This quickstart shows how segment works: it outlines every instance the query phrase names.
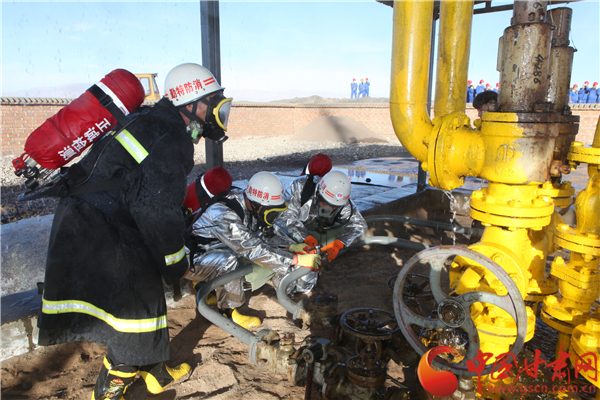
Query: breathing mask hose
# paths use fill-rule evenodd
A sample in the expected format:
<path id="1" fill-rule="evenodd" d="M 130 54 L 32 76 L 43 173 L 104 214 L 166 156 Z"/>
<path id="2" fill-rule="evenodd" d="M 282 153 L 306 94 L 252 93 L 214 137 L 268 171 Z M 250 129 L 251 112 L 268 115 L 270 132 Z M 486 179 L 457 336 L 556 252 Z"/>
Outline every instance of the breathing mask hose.
<path id="1" fill-rule="evenodd" d="M 181 113 L 185 115 L 190 121 L 188 128 L 188 130 L 193 139 L 195 144 L 197 144 L 201 137 L 215 141 L 217 143 L 222 143 L 228 139 L 223 130 L 215 127 L 212 123 L 204 121 L 197 116 L 196 113 L 198 103 L 194 101 L 191 113 L 185 106 L 180 107 Z M 208 113 L 210 110 L 207 111 L 207 115 Z"/>

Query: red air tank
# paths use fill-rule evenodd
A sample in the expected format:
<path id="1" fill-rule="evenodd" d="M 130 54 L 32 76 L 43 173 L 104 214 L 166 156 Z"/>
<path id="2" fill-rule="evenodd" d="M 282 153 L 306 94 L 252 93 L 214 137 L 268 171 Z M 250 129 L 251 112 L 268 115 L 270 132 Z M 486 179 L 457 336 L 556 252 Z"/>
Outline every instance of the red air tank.
<path id="1" fill-rule="evenodd" d="M 24 146 L 25 153 L 12 161 L 18 175 L 29 167 L 33 167 L 37 164 L 46 169 L 55 169 L 65 165 L 101 137 L 115 127 L 117 120 L 88 90 L 47 120 L 29 135 Z M 142 85 L 137 77 L 129 71 L 122 69 L 116 69 L 105 76 L 97 85 L 104 93 L 108 95 L 119 109 L 126 115 L 138 108 L 144 101 L 145 93 Z"/>

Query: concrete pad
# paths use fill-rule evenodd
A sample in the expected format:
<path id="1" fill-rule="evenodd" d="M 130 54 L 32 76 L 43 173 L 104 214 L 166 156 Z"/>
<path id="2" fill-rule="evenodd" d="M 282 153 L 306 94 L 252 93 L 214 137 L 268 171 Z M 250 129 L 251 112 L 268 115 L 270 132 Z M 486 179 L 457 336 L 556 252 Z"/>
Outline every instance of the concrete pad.
<path id="1" fill-rule="evenodd" d="M 37 315 L 31 316 L 7 323 L 1 325 L 0 332 L 0 360 L 5 360 L 14 356 L 20 355 L 34 350 L 37 345 L 38 333 L 39 331 L 37 327 Z"/>
<path id="2" fill-rule="evenodd" d="M 43 282 L 45 269 L 46 256 L 50 231 L 54 215 L 48 215 L 40 217 L 32 218 L 2 225 L 1 230 L 1 252 L 2 274 L 1 288 L 2 296 L 30 290 L 37 288 L 37 282 Z"/>

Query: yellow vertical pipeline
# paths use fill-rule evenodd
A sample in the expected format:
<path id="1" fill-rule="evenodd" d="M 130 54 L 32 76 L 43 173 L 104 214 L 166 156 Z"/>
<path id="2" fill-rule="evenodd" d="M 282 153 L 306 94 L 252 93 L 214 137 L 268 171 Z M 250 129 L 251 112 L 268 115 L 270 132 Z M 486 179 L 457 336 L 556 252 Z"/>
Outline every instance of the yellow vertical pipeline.
<path id="1" fill-rule="evenodd" d="M 585 190 L 580 193 L 576 198 L 575 203 L 575 210 L 577 217 L 577 232 L 587 234 L 585 233 L 600 235 L 600 199 L 598 187 L 600 183 L 600 164 L 589 162 L 587 167 L 589 179 Z M 600 148 L 600 119 L 599 119 L 591 146 L 591 148 Z"/>
<path id="2" fill-rule="evenodd" d="M 595 133 L 591 147 L 594 148 L 600 148 L 600 118 L 598 122 L 597 121 L 597 126 L 595 132 Z"/>
<path id="3" fill-rule="evenodd" d="M 440 31 L 438 45 L 437 67 L 434 112 L 436 117 L 459 111 L 464 113 L 466 106 L 466 94 L 470 48 L 471 31 L 473 14 L 474 1 L 440 1 Z"/>
<path id="4" fill-rule="evenodd" d="M 593 148 L 600 148 L 600 117 L 599 119 L 596 128 L 594 137 L 591 146 Z M 600 164 L 598 164 L 588 163 L 588 175 L 591 179 L 595 174 L 600 174 Z"/>
<path id="5" fill-rule="evenodd" d="M 429 65 L 433 9 L 433 1 L 414 1 L 394 1 L 393 23 L 392 62 L 392 68 L 390 102 L 390 113 L 393 126 L 396 134 L 403 146 L 418 160 L 422 162 L 427 162 L 427 147 L 422 140 L 431 133 L 433 126 L 429 117 L 427 107 Z"/>

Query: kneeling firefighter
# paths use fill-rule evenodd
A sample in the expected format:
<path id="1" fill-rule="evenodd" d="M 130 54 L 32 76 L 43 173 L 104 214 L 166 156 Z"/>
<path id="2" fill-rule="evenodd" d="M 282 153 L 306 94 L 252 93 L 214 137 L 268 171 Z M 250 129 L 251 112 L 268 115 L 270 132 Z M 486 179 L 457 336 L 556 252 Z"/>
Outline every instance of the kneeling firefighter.
<path id="1" fill-rule="evenodd" d="M 83 340 L 91 341 L 107 346 L 107 352 L 91 397 L 95 399 L 124 399 L 123 395 L 138 373 L 145 381 L 148 391 L 154 394 L 162 392 L 166 387 L 189 372 L 190 365 L 183 363 L 171 368 L 164 363 L 171 358 L 163 279 L 168 285 L 177 282 L 187 273 L 189 267 L 184 245 L 184 216 L 181 208 L 186 192 L 186 177 L 194 165 L 194 145 L 202 136 L 216 140 L 223 140 L 229 110 L 225 105 L 232 100 L 223 98 L 223 89 L 208 70 L 199 65 L 189 63 L 177 66 L 168 73 L 165 84 L 166 96 L 151 107 L 143 107 L 131 114 L 134 118 L 116 134 L 107 135 L 97 142 L 105 146 L 98 155 L 94 148 L 78 164 L 85 177 L 82 184 L 62 195 L 55 213 L 48 249 L 43 302 L 38 321 L 40 346 Z"/>
<path id="2" fill-rule="evenodd" d="M 220 275 L 234 270 L 243 263 L 251 263 L 255 266 L 253 272 L 245 277 L 228 283 L 216 291 L 217 306 L 222 313 L 244 328 L 258 327 L 261 323 L 259 318 L 241 314 L 237 309 L 245 303 L 244 282 L 250 285 L 252 290 L 260 288 L 276 274 L 287 274 L 293 264 L 316 270 L 320 269 L 321 256 L 315 254 L 295 255 L 287 250 L 287 245 L 277 243 L 278 238 L 272 232 L 272 227 L 281 212 L 287 208 L 283 195 L 283 185 L 277 176 L 268 172 L 259 172 L 250 179 L 245 190 L 233 189 L 221 200 L 209 206 L 193 225 L 192 234 L 199 243 L 199 249 L 186 279 L 197 282 L 206 282 Z"/>
<path id="3" fill-rule="evenodd" d="M 350 198 L 351 186 L 349 179 L 343 172 L 336 170 L 328 172 L 322 176 L 308 174 L 295 179 L 286 189 L 284 193 L 288 207 L 277 221 L 277 233 L 285 235 L 296 243 L 291 248 L 300 254 L 318 252 L 325 253 L 329 262 L 335 260 L 341 250 L 361 241 L 367 231 L 367 223 L 356 206 Z M 317 282 L 317 274 L 311 273 L 298 280 L 295 285 L 290 285 L 286 291 L 290 292 L 309 293 Z"/>

